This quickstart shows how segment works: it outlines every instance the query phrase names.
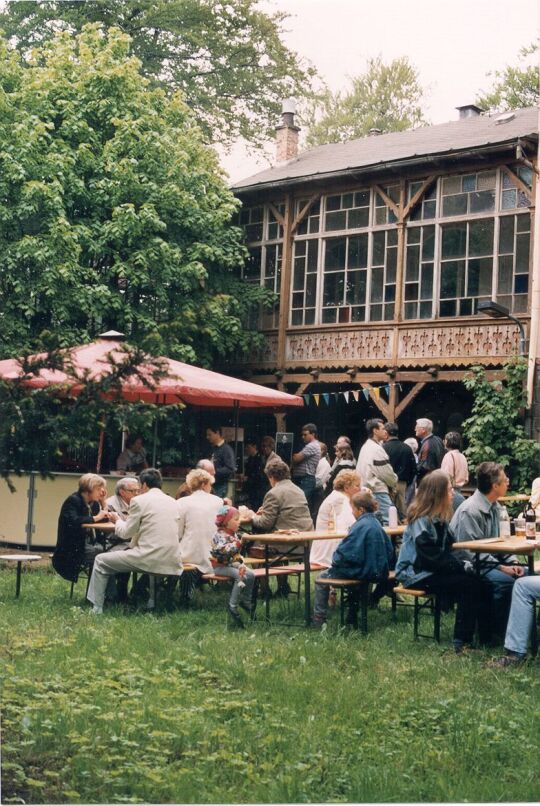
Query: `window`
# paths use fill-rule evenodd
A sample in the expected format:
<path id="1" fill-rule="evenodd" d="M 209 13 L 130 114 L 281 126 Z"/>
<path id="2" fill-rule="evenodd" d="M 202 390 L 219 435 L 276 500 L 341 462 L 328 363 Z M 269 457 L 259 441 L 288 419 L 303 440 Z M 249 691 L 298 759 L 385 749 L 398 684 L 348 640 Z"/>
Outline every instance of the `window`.
<path id="1" fill-rule="evenodd" d="M 456 216 L 493 211 L 495 207 L 497 171 L 486 171 L 481 173 L 445 177 L 442 181 L 442 217 Z"/>
<path id="2" fill-rule="evenodd" d="M 263 241 L 264 213 L 264 209 L 261 205 L 257 207 L 244 208 L 240 211 L 239 218 L 239 223 L 244 229 L 247 242 Z"/>
<path id="3" fill-rule="evenodd" d="M 502 178 L 501 185 L 500 206 L 502 210 L 507 210 L 519 208 L 525 208 L 530 206 L 530 202 L 526 194 L 522 191 L 518 189 L 508 174 L 504 170 L 501 174 Z M 511 166 L 511 170 L 530 188 L 532 187 L 532 170 L 524 166 Z"/>
<path id="4" fill-rule="evenodd" d="M 372 236 L 370 307 L 370 321 L 388 321 L 394 318 L 396 291 L 397 245 L 397 229 L 386 230 L 374 232 Z"/>
<path id="5" fill-rule="evenodd" d="M 514 313 L 522 313 L 527 311 L 529 283 L 530 214 L 501 216 L 499 230 L 498 255 L 497 301 L 505 306 Z"/>
<path id="6" fill-rule="evenodd" d="M 309 325 L 315 323 L 316 313 L 317 279 L 319 243 L 317 239 L 296 241 L 294 245 L 292 289 L 291 306 L 291 325 Z"/>
<path id="7" fill-rule="evenodd" d="M 366 317 L 366 298 L 368 259 L 368 233 L 325 240 L 325 251 L 323 269 L 324 278 L 323 282 L 322 323 L 365 321 Z"/>
<path id="8" fill-rule="evenodd" d="M 319 232 L 320 224 L 320 201 L 317 201 L 312 204 L 302 220 L 297 227 L 296 234 L 299 235 L 314 234 Z M 296 204 L 295 213 L 297 215 L 301 212 L 305 205 L 308 203 L 309 199 L 306 198 L 297 200 Z"/>
<path id="9" fill-rule="evenodd" d="M 383 225 L 395 223 L 397 219 L 391 208 L 387 206 L 383 198 L 379 193 L 375 193 L 375 216 L 374 225 Z M 399 204 L 399 194 L 400 192 L 399 185 L 395 185 L 384 188 L 385 193 L 391 200 L 397 204 Z"/>
<path id="10" fill-rule="evenodd" d="M 263 247 L 263 255 L 261 284 L 266 288 L 274 292 L 279 295 L 280 290 L 281 269 L 282 261 L 282 248 L 281 244 L 276 244 Z M 264 329 L 274 328 L 278 326 L 279 308 L 279 297 L 272 311 L 263 310 L 261 314 L 261 327 Z"/>
<path id="11" fill-rule="evenodd" d="M 412 227 L 407 230 L 404 287 L 404 319 L 430 319 L 433 315 L 434 261 L 435 239 L 435 226 Z"/>
<path id="12" fill-rule="evenodd" d="M 435 180 L 422 197 L 421 201 L 417 204 L 410 216 L 410 221 L 430 220 L 435 218 L 437 205 L 437 181 Z M 408 202 L 412 199 L 416 193 L 422 186 L 423 180 L 409 183 L 408 194 Z"/>
<path id="13" fill-rule="evenodd" d="M 441 226 L 441 246 L 439 315 L 443 317 L 450 316 L 463 316 L 475 313 L 479 299 L 490 299 L 492 294 L 494 219 L 480 219 L 449 224 Z"/>
<path id="14" fill-rule="evenodd" d="M 268 207 L 267 212 L 268 212 L 267 221 L 267 240 L 275 240 L 283 238 L 283 227 L 279 224 L 270 207 Z M 285 212 L 285 203 L 273 204 L 277 211 L 283 216 Z"/>
<path id="15" fill-rule="evenodd" d="M 369 226 L 370 196 L 370 190 L 328 196 L 326 200 L 325 231 L 334 231 L 361 228 Z"/>

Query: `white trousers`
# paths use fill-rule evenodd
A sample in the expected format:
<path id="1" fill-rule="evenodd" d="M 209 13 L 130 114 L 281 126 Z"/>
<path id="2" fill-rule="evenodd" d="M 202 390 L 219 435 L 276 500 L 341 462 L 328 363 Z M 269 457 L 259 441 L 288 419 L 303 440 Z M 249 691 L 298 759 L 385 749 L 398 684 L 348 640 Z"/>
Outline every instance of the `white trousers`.
<path id="1" fill-rule="evenodd" d="M 127 573 L 131 572 L 152 573 L 145 569 L 140 568 L 137 557 L 130 556 L 130 551 L 115 551 L 111 552 L 99 554 L 95 559 L 87 594 L 88 600 L 93 604 L 99 607 L 103 607 L 105 599 L 107 586 L 110 577 L 118 573 Z M 180 569 L 177 576 L 181 575 L 182 571 Z"/>

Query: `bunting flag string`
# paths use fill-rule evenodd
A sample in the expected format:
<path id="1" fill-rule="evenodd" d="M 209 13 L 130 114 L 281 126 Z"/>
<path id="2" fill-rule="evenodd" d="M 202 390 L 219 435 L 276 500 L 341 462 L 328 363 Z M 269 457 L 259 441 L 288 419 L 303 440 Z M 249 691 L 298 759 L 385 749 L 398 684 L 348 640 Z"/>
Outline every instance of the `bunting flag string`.
<path id="1" fill-rule="evenodd" d="M 354 389 L 337 392 L 303 393 L 302 396 L 305 406 L 313 404 L 320 407 L 321 399 L 329 407 L 334 400 L 337 403 L 341 396 L 347 405 L 351 400 L 351 395 L 354 402 L 358 403 L 360 399 L 360 394 L 362 394 L 365 400 L 369 402 L 370 394 L 373 394 L 375 400 L 379 400 L 382 391 L 390 400 L 391 387 L 397 387 L 402 393 L 402 387 L 400 383 L 391 383 L 378 386 L 371 386 L 361 389 Z"/>

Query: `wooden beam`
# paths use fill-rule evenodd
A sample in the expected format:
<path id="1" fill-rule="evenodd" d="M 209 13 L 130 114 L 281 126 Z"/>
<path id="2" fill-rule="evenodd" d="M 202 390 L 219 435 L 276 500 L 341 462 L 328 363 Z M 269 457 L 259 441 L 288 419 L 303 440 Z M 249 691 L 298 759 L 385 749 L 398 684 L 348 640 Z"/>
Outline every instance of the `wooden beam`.
<path id="1" fill-rule="evenodd" d="M 510 179 L 517 189 L 523 192 L 527 197 L 529 201 L 533 202 L 533 196 L 532 189 L 527 186 L 521 179 L 521 178 L 512 171 L 507 165 L 503 165 L 502 170 Z"/>
<path id="2" fill-rule="evenodd" d="M 312 195 L 296 216 L 293 221 L 291 228 L 291 232 L 294 234 L 298 226 L 304 218 L 313 204 L 321 198 L 321 193 Z"/>
<path id="3" fill-rule="evenodd" d="M 416 384 L 407 394 L 398 405 L 395 410 L 395 414 L 396 420 L 405 409 L 414 399 L 419 393 L 426 385 L 425 381 Z"/>
<path id="4" fill-rule="evenodd" d="M 471 369 L 457 370 L 439 371 L 435 378 L 428 373 L 420 371 L 406 371 L 398 372 L 390 382 L 386 372 L 359 372 L 359 380 L 352 381 L 345 372 L 337 373 L 326 373 L 322 372 L 318 380 L 325 383 L 333 383 L 347 386 L 351 389 L 356 388 L 360 381 L 360 375 L 363 383 L 418 383 L 457 382 L 462 381 L 464 377 L 470 374 Z M 291 383 L 299 384 L 303 391 L 297 390 L 294 394 L 302 394 L 308 386 L 314 382 L 311 375 L 304 373 L 297 373 L 293 371 L 284 374 L 281 380 L 284 384 Z M 258 375 L 254 373 L 250 379 L 254 383 L 273 386 L 277 383 L 275 374 L 262 374 Z M 488 370 L 486 372 L 487 381 L 503 380 L 507 377 L 504 370 Z"/>
<path id="5" fill-rule="evenodd" d="M 292 266 L 292 254 L 293 236 L 291 230 L 292 221 L 294 209 L 292 195 L 288 193 L 285 203 L 285 214 L 283 222 L 283 246 L 280 291 L 278 330 L 277 360 L 279 369 L 284 366 L 286 354 L 286 344 L 288 321 L 289 305 L 291 292 Z"/>
<path id="6" fill-rule="evenodd" d="M 285 228 L 285 218 L 278 210 L 273 203 L 269 202 L 268 206 L 274 217 L 278 223 L 281 227 Z"/>
<path id="7" fill-rule="evenodd" d="M 406 220 L 413 211 L 428 189 L 438 177 L 438 175 L 431 175 L 424 181 L 418 191 L 413 196 L 408 203 L 403 209 L 402 216 L 402 223 Z"/>
<path id="8" fill-rule="evenodd" d="M 388 421 L 394 422 L 396 418 L 397 404 L 397 388 L 398 388 L 396 383 L 390 383 L 390 390 L 388 408 Z"/>
<path id="9" fill-rule="evenodd" d="M 386 193 L 377 183 L 373 187 L 377 193 L 381 196 L 386 204 L 393 212 L 399 221 L 401 212 L 399 207 Z"/>
<path id="10" fill-rule="evenodd" d="M 389 420 L 389 408 L 387 403 L 380 398 L 380 392 L 379 395 L 375 395 L 374 390 L 366 383 L 361 383 L 362 388 L 368 390 L 370 398 L 375 405 L 381 412 L 386 419 Z"/>

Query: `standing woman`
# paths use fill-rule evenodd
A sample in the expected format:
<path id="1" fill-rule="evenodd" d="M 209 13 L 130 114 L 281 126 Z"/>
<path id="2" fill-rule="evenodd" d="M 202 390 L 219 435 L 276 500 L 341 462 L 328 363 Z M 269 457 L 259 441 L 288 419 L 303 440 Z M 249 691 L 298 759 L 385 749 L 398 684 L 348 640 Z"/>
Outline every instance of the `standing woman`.
<path id="1" fill-rule="evenodd" d="M 475 627 L 478 621 L 480 643 L 489 643 L 491 636 L 489 605 L 489 590 L 484 581 L 473 573 L 470 563 L 459 560 L 452 550 L 454 538 L 448 524 L 452 514 L 453 489 L 448 475 L 443 470 L 435 470 L 424 477 L 419 485 L 417 494 L 407 512 L 408 522 L 396 568 L 396 578 L 406 587 L 421 588 L 430 593 L 443 594 L 445 604 L 457 603 L 453 642 L 456 653 L 460 654 L 472 644 Z"/>
<path id="2" fill-rule="evenodd" d="M 448 432 L 444 439 L 444 444 L 447 451 L 442 460 L 441 469 L 449 475 L 452 486 L 456 493 L 458 493 L 461 500 L 460 503 L 464 500 L 461 494 L 461 489 L 469 482 L 469 475 L 467 459 L 461 451 L 462 445 L 462 440 L 461 435 L 457 432 Z"/>
<path id="3" fill-rule="evenodd" d="M 356 469 L 356 463 L 353 452 L 350 445 L 343 445 L 341 446 L 336 446 L 335 461 L 332 466 L 330 474 L 326 483 L 326 489 L 327 493 L 332 491 L 333 487 L 333 483 L 339 473 L 344 470 Z"/>
<path id="4" fill-rule="evenodd" d="M 354 470 L 342 470 L 333 481 L 333 491 L 324 501 L 319 510 L 315 527 L 316 531 L 328 531 L 330 521 L 332 514 L 336 531 L 348 533 L 349 529 L 356 520 L 352 510 L 351 499 L 361 488 L 361 480 L 359 474 Z M 328 567 L 332 566 L 332 556 L 341 541 L 336 539 L 314 540 L 311 545 L 310 562 L 319 564 Z"/>

